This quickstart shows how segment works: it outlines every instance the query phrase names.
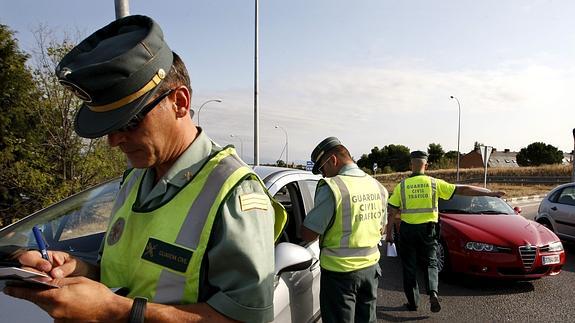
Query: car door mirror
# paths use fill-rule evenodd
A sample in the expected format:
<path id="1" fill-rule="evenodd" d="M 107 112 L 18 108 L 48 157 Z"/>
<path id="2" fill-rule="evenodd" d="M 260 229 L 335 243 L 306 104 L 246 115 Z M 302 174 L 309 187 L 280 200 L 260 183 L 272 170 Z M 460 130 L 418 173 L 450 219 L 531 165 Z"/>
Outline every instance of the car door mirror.
<path id="1" fill-rule="evenodd" d="M 513 209 L 517 215 L 520 215 L 522 211 L 523 210 L 519 207 L 517 206 L 516 205 Z"/>
<path id="2" fill-rule="evenodd" d="M 304 270 L 310 267 L 312 263 L 312 256 L 308 250 L 301 246 L 291 243 L 283 242 L 278 244 L 275 248 L 275 274 L 278 275 L 284 272 Z"/>

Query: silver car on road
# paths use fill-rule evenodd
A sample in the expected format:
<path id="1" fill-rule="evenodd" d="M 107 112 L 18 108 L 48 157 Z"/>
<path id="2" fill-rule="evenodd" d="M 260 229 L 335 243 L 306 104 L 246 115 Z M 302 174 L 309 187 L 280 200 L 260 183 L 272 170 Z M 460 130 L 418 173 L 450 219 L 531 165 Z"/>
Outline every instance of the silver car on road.
<path id="1" fill-rule="evenodd" d="M 568 183 L 556 187 L 550 191 L 540 204 L 535 221 L 544 225 L 554 232 L 560 239 L 575 241 L 575 183 Z"/>
<path id="2" fill-rule="evenodd" d="M 301 240 L 300 226 L 305 216 L 313 206 L 315 190 L 319 177 L 306 171 L 284 168 L 257 166 L 253 169 L 263 181 L 272 195 L 285 207 L 288 213 L 288 221 L 275 251 L 275 267 L 274 322 L 311 322 L 319 320 L 319 285 L 320 281 L 319 248 L 318 242 L 306 243 Z M 86 261 L 94 263 L 97 259 L 99 247 L 108 223 L 113 201 L 119 189 L 119 179 L 115 179 L 86 190 L 25 218 L 0 230 L 0 247 L 14 245 L 29 248 L 37 248 L 32 232 L 32 226 L 41 227 L 50 249 L 66 251 Z M 0 292 L 0 310 L 2 322 L 52 322 L 51 318 L 33 303 L 12 298 Z"/>

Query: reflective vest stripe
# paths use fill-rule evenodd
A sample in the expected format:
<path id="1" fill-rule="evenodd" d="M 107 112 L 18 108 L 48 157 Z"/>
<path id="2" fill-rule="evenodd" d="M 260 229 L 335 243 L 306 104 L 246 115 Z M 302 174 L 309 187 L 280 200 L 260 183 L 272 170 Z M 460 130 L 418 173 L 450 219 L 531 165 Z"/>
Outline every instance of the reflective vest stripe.
<path id="1" fill-rule="evenodd" d="M 430 178 L 431 182 L 432 198 L 432 206 L 433 207 L 429 208 L 407 209 L 406 201 L 407 201 L 406 197 L 405 188 L 405 180 L 401 181 L 400 186 L 400 191 L 402 207 L 401 211 L 403 214 L 422 213 L 434 212 L 438 212 L 437 202 L 436 195 L 437 194 L 436 189 L 436 182 L 434 178 Z"/>
<path id="2" fill-rule="evenodd" d="M 156 294 L 154 296 L 154 302 L 162 304 L 173 302 L 174 299 L 184 299 L 184 293 L 186 286 L 186 281 L 187 277 L 183 275 L 176 274 L 168 270 L 162 270 L 159 277 L 157 286 L 162 286 L 162 288 L 156 290 Z"/>
<path id="3" fill-rule="evenodd" d="M 366 257 L 374 254 L 379 253 L 379 249 L 377 245 L 370 248 L 322 248 L 321 252 L 328 256 L 341 257 Z"/>
<path id="4" fill-rule="evenodd" d="M 117 210 L 124 204 L 133 187 L 133 186 L 137 184 L 144 170 L 140 169 L 133 169 L 127 177 L 125 181 L 122 185 L 116 197 L 114 205 L 110 214 L 116 214 Z"/>
<path id="5" fill-rule="evenodd" d="M 210 185 L 204 185 L 194 202 L 190 208 L 177 236 L 175 243 L 192 250 L 196 250 L 199 244 L 202 232 L 209 215 L 211 209 L 217 196 L 225 182 L 236 170 L 245 165 L 237 160 L 232 154 L 222 159 L 209 175 L 206 181 Z M 163 301 L 183 298 L 184 293 L 186 286 L 186 276 L 173 273 L 166 269 L 163 269 L 158 280 L 157 286 L 162 286 L 162 288 L 157 290 L 153 301 L 160 303 Z"/>
<path id="6" fill-rule="evenodd" d="M 193 204 L 190 208 L 176 240 L 176 244 L 195 250 L 198 245 L 202 231 L 210 210 L 216 197 L 224 183 L 232 173 L 244 165 L 243 165 L 230 155 L 224 158 L 209 175 L 206 181 L 210 185 L 204 185 Z"/>
<path id="7" fill-rule="evenodd" d="M 342 219 L 341 217 L 342 225 L 342 236 L 340 241 L 340 245 L 343 249 L 349 247 L 350 242 L 349 241 L 352 231 L 351 204 L 349 191 L 347 187 L 343 181 L 340 177 L 336 176 L 334 179 L 334 181 L 339 188 L 342 200 Z"/>

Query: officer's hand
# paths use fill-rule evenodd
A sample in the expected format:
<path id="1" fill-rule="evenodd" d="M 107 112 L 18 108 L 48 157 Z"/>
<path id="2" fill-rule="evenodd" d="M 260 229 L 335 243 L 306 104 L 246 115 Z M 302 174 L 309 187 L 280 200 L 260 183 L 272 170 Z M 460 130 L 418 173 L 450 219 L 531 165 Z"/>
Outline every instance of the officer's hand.
<path id="1" fill-rule="evenodd" d="M 24 268 L 45 272 L 54 278 L 61 278 L 69 276 L 73 274 L 81 275 L 84 273 L 78 273 L 82 267 L 80 262 L 69 254 L 61 251 L 48 251 L 48 255 L 51 262 L 43 259 L 38 251 L 26 251 L 18 257 L 18 261 L 22 264 Z"/>
<path id="2" fill-rule="evenodd" d="M 82 277 L 68 277 L 70 278 L 55 279 L 51 282 L 61 287 L 57 288 L 44 289 L 7 286 L 3 292 L 13 297 L 27 300 L 36 304 L 44 310 L 57 321 L 74 321 L 111 322 L 115 320 L 121 320 L 122 318 L 115 314 L 114 309 L 119 313 L 128 313 L 131 306 L 131 300 L 117 295 L 112 292 L 104 285 L 95 281 Z"/>
<path id="3" fill-rule="evenodd" d="M 393 230 L 388 229 L 386 233 L 386 236 L 385 241 L 388 242 L 392 243 L 394 242 L 393 235 Z"/>

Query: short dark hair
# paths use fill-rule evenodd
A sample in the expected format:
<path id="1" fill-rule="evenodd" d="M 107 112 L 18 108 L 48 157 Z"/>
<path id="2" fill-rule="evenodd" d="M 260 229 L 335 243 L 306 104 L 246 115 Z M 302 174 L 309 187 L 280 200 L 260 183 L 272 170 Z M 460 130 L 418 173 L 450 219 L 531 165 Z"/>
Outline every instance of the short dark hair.
<path id="1" fill-rule="evenodd" d="M 191 84 L 188 72 L 186 67 L 183 61 L 177 53 L 173 52 L 173 62 L 171 67 L 164 80 L 159 86 L 157 93 L 162 93 L 166 91 L 175 87 L 183 85 L 187 87 L 191 95 L 192 91 Z"/>
<path id="2" fill-rule="evenodd" d="M 348 160 L 352 160 L 351 156 L 348 150 L 345 146 L 341 145 L 339 145 L 330 150 L 330 153 L 334 154 L 339 159 L 346 161 Z"/>

